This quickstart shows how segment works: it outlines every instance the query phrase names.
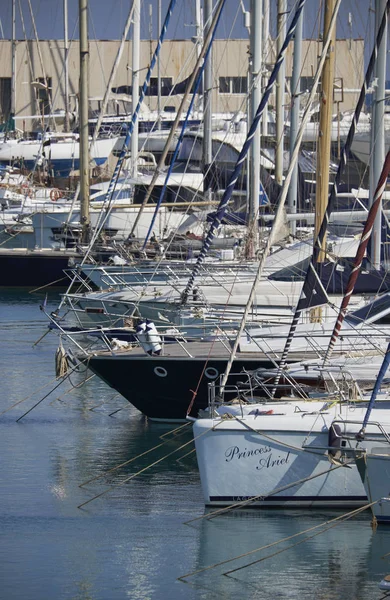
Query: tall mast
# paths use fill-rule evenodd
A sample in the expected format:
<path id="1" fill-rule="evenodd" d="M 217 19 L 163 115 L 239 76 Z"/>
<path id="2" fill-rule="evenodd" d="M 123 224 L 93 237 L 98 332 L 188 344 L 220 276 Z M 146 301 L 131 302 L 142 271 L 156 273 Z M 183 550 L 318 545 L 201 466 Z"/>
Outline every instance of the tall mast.
<path id="1" fill-rule="evenodd" d="M 91 145 L 92 146 L 97 139 L 103 119 L 111 94 L 111 88 L 114 83 L 115 77 L 118 70 L 128 33 L 133 20 L 134 8 L 134 1 L 129 12 L 122 35 L 120 43 L 114 63 L 110 75 L 106 84 L 106 90 L 102 102 L 101 107 L 94 130 Z"/>
<path id="2" fill-rule="evenodd" d="M 89 203 L 89 147 L 88 124 L 88 83 L 89 61 L 88 30 L 88 0 L 79 0 L 79 22 L 80 66 L 79 105 L 80 153 L 80 219 L 82 227 L 82 239 L 83 243 L 88 243 L 90 226 Z"/>
<path id="3" fill-rule="evenodd" d="M 203 154 L 203 173 L 206 174 L 209 169 L 212 162 L 212 137 L 211 133 L 212 113 L 212 107 L 211 103 L 212 99 L 212 55 L 213 51 L 211 46 L 208 56 L 204 71 L 204 88 L 203 93 L 204 117 Z M 208 31 L 209 31 L 212 17 L 213 4 L 213 0 L 204 0 L 204 32 L 206 36 Z M 211 194 L 211 189 L 209 188 L 204 190 L 207 198 L 209 201 Z"/>
<path id="4" fill-rule="evenodd" d="M 378 49 L 377 59 L 375 71 L 376 85 L 374 92 L 371 127 L 371 148 L 370 171 L 370 206 L 374 201 L 374 195 L 376 186 L 380 176 L 382 167 L 385 159 L 385 143 L 384 126 L 385 104 L 386 63 L 387 41 L 387 21 L 386 28 Z M 377 213 L 374 223 L 370 246 L 371 265 L 376 269 L 380 269 L 381 257 L 381 222 L 382 216 L 380 208 Z M 375 7 L 375 28 L 377 34 L 386 5 L 386 0 L 376 0 Z"/>
<path id="5" fill-rule="evenodd" d="M 140 49 L 140 0 L 134 0 L 133 6 L 134 10 L 133 17 L 133 28 L 132 51 L 132 111 L 134 112 L 139 100 Z M 134 128 L 131 139 L 131 173 L 134 178 L 137 174 L 138 136 L 138 119 L 134 124 Z"/>
<path id="6" fill-rule="evenodd" d="M 296 140 L 299 124 L 300 92 L 300 75 L 302 48 L 303 26 L 303 10 L 298 21 L 294 39 L 293 68 L 291 82 L 291 109 L 290 132 L 290 157 L 292 155 Z M 298 179 L 298 165 L 296 165 L 293 170 L 288 197 L 288 207 L 289 213 L 297 213 Z M 296 230 L 296 222 L 291 220 L 290 228 L 291 234 L 295 236 Z"/>
<path id="7" fill-rule="evenodd" d="M 15 0 L 12 0 L 12 63 L 11 68 L 12 72 L 11 79 L 11 117 L 14 117 L 16 113 L 16 13 Z"/>
<path id="8" fill-rule="evenodd" d="M 317 158 L 316 189 L 315 224 L 315 231 L 314 238 L 317 238 L 327 206 L 329 193 L 329 172 L 331 141 L 331 130 L 333 99 L 333 87 L 334 81 L 336 26 L 331 33 L 331 41 L 327 57 L 323 68 L 321 85 L 319 135 Z M 333 14 L 336 0 L 325 0 L 324 9 L 324 24 L 323 39 L 327 38 L 330 28 L 331 18 Z M 324 236 L 322 251 L 319 256 L 319 262 L 323 261 L 325 256 L 324 252 L 326 244 L 326 237 Z"/>
<path id="9" fill-rule="evenodd" d="M 157 122 L 159 131 L 161 128 L 161 62 L 158 56 L 157 65 L 157 108 L 158 120 Z M 157 28 L 157 39 L 160 34 L 161 30 L 162 21 L 161 8 L 161 0 L 158 0 L 158 5 Z"/>
<path id="10" fill-rule="evenodd" d="M 250 39 L 251 73 L 250 117 L 251 123 L 254 119 L 261 99 L 262 48 L 262 22 L 263 0 L 251 0 L 251 25 L 250 29 L 251 35 Z M 260 150 L 261 136 L 260 127 L 258 127 L 254 134 L 249 160 L 250 170 L 249 220 L 249 226 L 248 230 L 251 241 L 247 250 L 248 258 L 253 258 L 257 249 L 258 235 L 258 217 L 260 186 Z"/>
<path id="11" fill-rule="evenodd" d="M 68 28 L 68 0 L 63 0 L 64 27 L 64 80 L 65 78 L 64 87 L 64 97 L 65 119 L 65 123 L 64 127 L 66 132 L 70 130 L 69 111 L 69 51 Z"/>
<path id="12" fill-rule="evenodd" d="M 263 13 L 262 20 L 262 53 L 263 61 L 269 63 L 271 59 L 270 26 L 270 0 L 263 0 L 262 13 Z M 269 105 L 265 106 L 261 126 L 261 134 L 266 138 L 268 135 L 268 123 L 269 119 L 268 114 L 268 106 Z M 261 81 L 261 90 L 265 80 L 262 74 Z M 266 73 L 265 72 L 266 70 L 262 68 L 262 72 Z"/>
<path id="13" fill-rule="evenodd" d="M 285 85 L 285 63 L 283 62 L 278 73 L 276 88 L 276 143 L 275 166 L 275 179 L 279 186 L 281 186 L 283 182 L 283 157 L 284 145 L 283 141 L 284 129 L 284 107 Z M 286 35 L 287 4 L 286 0 L 278 0 L 278 10 L 277 45 L 277 54 L 279 54 L 281 48 Z"/>

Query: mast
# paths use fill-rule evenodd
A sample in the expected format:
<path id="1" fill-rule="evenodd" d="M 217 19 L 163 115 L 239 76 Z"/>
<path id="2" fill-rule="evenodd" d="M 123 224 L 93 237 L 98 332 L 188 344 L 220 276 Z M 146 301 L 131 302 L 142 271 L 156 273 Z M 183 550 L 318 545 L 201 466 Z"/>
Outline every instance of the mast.
<path id="1" fill-rule="evenodd" d="M 251 0 L 251 7 L 250 11 L 251 21 L 250 55 L 252 60 L 251 71 L 250 118 L 251 122 L 254 121 L 261 98 L 262 51 L 262 22 L 263 0 Z M 249 216 L 248 230 L 250 240 L 247 249 L 247 254 L 248 258 L 254 258 L 258 245 L 258 219 L 260 184 L 260 163 L 261 133 L 260 127 L 255 130 L 253 138 L 249 161 L 250 173 Z"/>
<path id="2" fill-rule="evenodd" d="M 212 113 L 212 55 L 213 51 L 211 46 L 208 55 L 204 71 L 204 79 L 203 102 L 204 109 L 203 114 L 204 118 L 203 153 L 203 174 L 206 176 L 212 162 L 212 137 L 211 133 Z M 204 0 L 204 29 L 205 35 L 209 30 L 212 17 L 213 4 L 213 0 Z M 204 190 L 207 199 L 211 200 L 211 190 L 209 186 L 208 188 Z M 209 177 L 205 177 L 204 182 L 209 181 Z"/>
<path id="3" fill-rule="evenodd" d="M 108 80 L 106 86 L 106 90 L 103 99 L 100 111 L 93 134 L 91 145 L 92 146 L 97 139 L 106 109 L 111 93 L 111 88 L 114 82 L 114 81 L 124 49 L 125 43 L 133 18 L 134 8 L 134 1 L 128 15 L 122 35 L 120 45 Z"/>
<path id="4" fill-rule="evenodd" d="M 158 130 L 161 130 L 161 63 L 160 58 L 158 58 L 157 65 L 157 110 L 158 118 L 157 122 Z M 162 21 L 161 6 L 161 0 L 158 0 L 158 6 L 157 37 L 160 34 Z"/>
<path id="5" fill-rule="evenodd" d="M 283 63 L 278 73 L 276 88 L 276 145 L 275 168 L 275 179 L 279 186 L 281 186 L 283 182 L 283 158 L 284 144 L 283 140 L 284 132 L 284 106 L 285 84 L 285 63 Z M 277 53 L 279 53 L 286 35 L 286 19 L 287 15 L 286 11 L 287 5 L 286 0 L 278 0 L 278 13 L 277 44 Z"/>
<path id="6" fill-rule="evenodd" d="M 370 206 L 374 202 L 375 188 L 379 179 L 385 158 L 385 141 L 384 126 L 385 104 L 386 63 L 387 41 L 387 21 L 386 23 L 386 30 L 379 46 L 375 71 L 376 85 L 374 89 L 371 126 L 371 140 L 370 179 Z M 381 257 L 381 208 L 377 213 L 375 220 L 371 239 L 370 248 L 371 266 L 376 269 L 380 269 Z M 386 6 L 386 0 L 376 0 L 375 7 L 375 28 L 377 32 L 379 28 L 381 19 Z"/>
<path id="7" fill-rule="evenodd" d="M 212 242 L 216 231 L 221 223 L 232 195 L 234 188 L 242 170 L 244 162 L 254 138 L 257 129 L 263 114 L 264 108 L 267 103 L 276 80 L 278 70 L 285 57 L 289 43 L 294 33 L 298 17 L 301 12 L 306 0 L 299 0 L 296 10 L 281 50 L 278 56 L 257 110 L 248 130 L 246 139 L 237 159 L 233 172 L 231 174 L 225 190 L 207 234 L 204 240 L 188 282 L 182 294 L 182 304 L 185 304 L 192 290 L 201 265 Z M 267 247 L 271 244 L 272 236 L 272 230 L 267 242 L 267 246 L 264 251 L 259 265 L 258 274 L 264 262 L 264 258 L 267 254 Z M 274 222 L 273 229 L 274 229 L 278 216 L 278 211 Z M 280 205 L 282 210 L 284 203 L 281 197 Z M 289 177 L 287 173 L 284 187 L 287 187 L 287 177 Z M 293 156 L 297 156 L 298 150 L 295 151 Z M 337 0 L 337 6 L 339 6 L 341 0 Z M 317 84 L 318 79 L 315 80 L 315 88 Z M 321 69 L 323 62 L 321 58 Z M 244 315 L 243 324 L 245 319 Z"/>
<path id="8" fill-rule="evenodd" d="M 13 118 L 16 113 L 16 13 L 15 0 L 12 0 L 12 60 L 11 68 L 12 72 L 11 79 L 11 117 Z"/>
<path id="9" fill-rule="evenodd" d="M 262 55 L 264 63 L 270 63 L 271 59 L 270 26 L 270 0 L 263 0 L 262 17 Z M 268 104 L 264 109 L 263 117 L 261 127 L 261 133 L 265 139 L 268 135 L 268 123 L 269 119 L 268 114 Z M 264 75 L 266 71 L 262 66 L 261 86 L 261 90 L 265 81 Z"/>
<path id="10" fill-rule="evenodd" d="M 80 166 L 80 220 L 82 227 L 82 243 L 88 243 L 90 225 L 89 206 L 89 148 L 88 125 L 88 76 L 89 58 L 88 35 L 88 0 L 79 0 L 79 23 L 80 65 L 79 104 L 79 120 L 80 138 L 79 142 Z"/>
<path id="11" fill-rule="evenodd" d="M 266 242 L 266 245 L 261 256 L 251 290 L 231 352 L 221 383 L 221 391 L 225 387 L 239 345 L 240 337 L 244 330 L 247 318 L 255 297 L 256 292 L 263 270 L 265 263 L 275 239 L 276 232 L 283 215 L 284 206 L 295 162 L 297 161 L 304 130 L 310 114 L 310 105 L 314 97 L 326 55 L 331 41 L 330 33 L 324 39 L 324 45 L 315 76 L 313 86 L 309 96 L 308 102 L 302 118 L 295 145 L 279 199 L 272 228 Z M 278 66 L 283 59 L 286 52 L 288 44 L 294 33 L 297 21 L 304 5 L 304 0 L 300 0 L 282 48 L 278 55 L 276 63 L 263 98 L 271 91 L 273 82 L 275 81 Z M 341 0 L 337 0 L 335 11 L 330 22 L 334 25 Z"/>
<path id="12" fill-rule="evenodd" d="M 219 0 L 217 4 L 211 24 L 210 29 L 205 37 L 204 43 L 196 62 L 193 72 L 189 78 L 187 83 L 186 90 L 183 96 L 174 121 L 163 149 L 156 169 L 141 204 L 139 211 L 134 221 L 130 235 L 132 236 L 136 230 L 139 220 L 146 205 L 153 191 L 158 175 L 163 167 L 172 140 L 175 134 L 177 128 L 186 102 L 196 78 L 199 69 L 208 47 L 217 23 L 218 23 L 221 12 L 225 4 L 226 0 Z"/>
<path id="13" fill-rule="evenodd" d="M 64 85 L 64 97 L 65 119 L 65 123 L 64 128 L 67 133 L 70 129 L 69 112 L 69 51 L 68 28 L 68 0 L 63 0 L 64 26 L 64 76 L 65 80 Z"/>
<path id="14" fill-rule="evenodd" d="M 132 54 L 132 109 L 134 112 L 139 100 L 139 79 L 140 57 L 140 0 L 134 0 L 133 27 Z M 135 121 L 131 141 L 131 173 L 132 177 L 136 177 L 137 173 L 138 137 L 138 120 Z"/>
<path id="15" fill-rule="evenodd" d="M 336 27 L 334 27 L 331 36 L 331 42 L 322 75 L 320 102 L 319 140 L 318 144 L 317 161 L 316 186 L 315 226 L 314 239 L 316 239 L 320 230 L 328 202 L 329 190 L 329 172 L 331 141 L 331 130 L 333 99 L 333 93 L 335 62 L 335 53 Z M 325 0 L 324 9 L 324 28 L 323 37 L 326 38 L 330 29 L 331 17 L 334 11 L 335 4 L 335 0 Z M 322 241 L 322 250 L 319 255 L 318 262 L 323 262 L 325 257 L 326 239 L 325 235 Z"/>
<path id="16" fill-rule="evenodd" d="M 300 75 L 302 48 L 303 26 L 303 10 L 298 21 L 294 39 L 293 68 L 291 82 L 291 110 L 290 133 L 290 158 L 295 145 L 299 123 L 300 93 Z M 289 213 L 294 214 L 297 212 L 298 180 L 298 165 L 296 165 L 293 170 L 288 197 L 288 207 Z M 291 234 L 295 236 L 296 230 L 296 225 L 295 221 L 291 221 L 290 228 Z"/>
<path id="17" fill-rule="evenodd" d="M 322 286 L 319 275 L 316 271 L 315 265 L 318 261 L 318 257 L 322 250 L 329 220 L 336 201 L 338 187 L 340 183 L 347 161 L 347 157 L 350 150 L 359 119 L 365 100 L 366 95 L 374 70 L 377 54 L 377 49 L 382 39 L 387 23 L 388 14 L 390 9 L 390 0 L 387 0 L 380 27 L 378 31 L 375 43 L 366 72 L 365 77 L 350 127 L 347 138 L 341 153 L 338 169 L 332 187 L 328 204 L 325 211 L 324 218 L 319 231 L 318 238 L 315 238 L 314 243 L 313 253 L 301 292 L 300 297 L 290 327 L 283 352 L 281 357 L 272 395 L 274 395 L 278 383 L 280 379 L 281 371 L 285 366 L 287 358 L 302 311 L 313 306 L 319 306 L 327 301 L 326 293 Z M 337 12 L 341 0 L 337 0 L 336 9 Z M 316 293 L 314 303 L 313 301 L 313 295 L 314 289 Z"/>

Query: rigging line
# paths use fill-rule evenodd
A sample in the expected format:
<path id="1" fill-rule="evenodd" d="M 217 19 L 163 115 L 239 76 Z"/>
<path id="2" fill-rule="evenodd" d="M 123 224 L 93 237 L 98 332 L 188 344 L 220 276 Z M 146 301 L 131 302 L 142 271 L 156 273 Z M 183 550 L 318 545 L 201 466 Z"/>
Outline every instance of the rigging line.
<path id="1" fill-rule="evenodd" d="M 51 286 L 62 281 L 69 279 L 68 276 L 66 276 L 59 279 L 53 281 L 49 283 L 29 291 L 28 293 L 31 294 Z"/>
<path id="2" fill-rule="evenodd" d="M 18 405 L 28 400 L 35 394 L 41 391 L 46 387 L 49 385 L 51 385 L 56 381 L 58 381 L 58 377 L 55 377 L 55 378 L 47 382 L 42 386 L 39 388 L 35 390 L 30 394 L 22 399 L 16 402 L 12 405 L 0 412 L 0 416 L 1 416 Z M 54 387 L 53 392 L 55 388 Z"/>
<path id="3" fill-rule="evenodd" d="M 293 152 L 290 161 L 289 168 L 285 177 L 284 184 L 279 198 L 274 220 L 263 253 L 259 262 L 258 268 L 243 316 L 237 336 L 233 346 L 232 352 L 225 371 L 222 387 L 225 385 L 240 341 L 240 337 L 245 326 L 245 322 L 255 295 L 257 285 L 260 280 L 266 259 L 270 253 L 280 222 L 283 217 L 283 212 L 284 206 L 292 176 L 293 170 L 297 161 L 301 142 L 306 124 L 310 116 L 310 106 L 316 92 L 317 87 L 322 71 L 323 65 L 327 57 L 327 53 L 331 42 L 332 30 L 335 24 L 341 0 L 337 0 L 332 16 L 330 25 L 324 45 L 310 94 L 301 122 L 297 135 Z M 286 42 L 287 38 L 277 61 L 281 61 L 283 48 L 285 53 L 287 49 Z M 299 16 L 297 8 L 294 18 L 295 26 Z M 290 39 L 294 32 L 289 26 Z M 300 7 L 302 10 L 304 2 L 300 1 Z M 270 78 L 275 74 L 276 79 L 275 68 Z"/>
<path id="4" fill-rule="evenodd" d="M 92 246 L 100 233 L 106 219 L 108 218 L 109 210 L 113 197 L 113 193 L 119 179 L 120 171 L 126 156 L 132 133 L 134 129 L 136 121 L 150 81 L 151 75 L 156 63 L 165 36 L 172 12 L 177 0 L 171 0 L 169 4 L 158 42 L 147 72 L 143 86 L 139 97 L 137 106 L 134 111 L 122 148 L 108 187 L 105 198 L 104 203 L 107 203 L 106 214 L 105 218 L 98 228 L 97 226 L 88 249 L 85 254 L 81 263 L 82 266 L 91 252 Z"/>
<path id="5" fill-rule="evenodd" d="M 190 115 L 194 105 L 197 92 L 201 82 L 207 61 L 208 61 L 214 39 L 221 15 L 222 10 L 219 14 L 212 32 L 212 35 L 205 54 L 203 63 L 199 69 L 194 85 L 194 89 L 192 90 L 192 97 L 184 120 L 181 129 L 172 158 L 171 158 L 169 167 L 165 179 L 164 184 L 162 187 L 159 198 L 156 204 L 155 211 L 148 229 L 142 248 L 144 250 L 153 228 L 157 214 L 162 202 L 168 183 L 168 181 L 172 173 L 179 151 L 181 147 L 184 135 Z"/>
<path id="6" fill-rule="evenodd" d="M 335 465 L 331 464 L 330 468 L 319 473 L 295 481 L 280 487 L 266 494 L 261 494 L 250 498 L 216 510 L 205 514 L 183 523 L 184 525 L 188 525 L 196 521 L 205 519 L 210 520 L 227 512 L 237 509 L 239 509 L 251 504 L 256 501 L 263 501 L 270 497 L 314 479 L 331 473 L 340 468 L 345 468 L 349 467 L 349 462 L 347 462 Z"/>
<path id="7" fill-rule="evenodd" d="M 375 219 L 380 206 L 390 170 L 390 150 L 387 154 L 377 186 L 372 204 L 367 218 L 356 254 L 353 267 L 350 274 L 346 289 L 328 346 L 324 359 L 324 365 L 329 361 L 335 344 L 342 326 L 348 305 L 360 272 L 365 252 L 369 242 L 373 228 Z"/>
<path id="8" fill-rule="evenodd" d="M 107 475 L 112 472 L 125 466 L 138 459 L 163 446 L 172 441 L 171 439 L 167 439 L 161 443 L 138 455 L 120 464 L 105 471 L 99 475 L 92 478 L 78 485 L 81 488 Z M 190 425 L 191 425 L 190 421 L 183 424 L 183 425 L 176 428 L 175 429 L 160 436 L 160 440 L 167 436 L 175 433 Z"/>
<path id="9" fill-rule="evenodd" d="M 135 8 L 135 2 L 133 1 L 132 5 L 128 14 L 127 21 L 126 21 L 116 58 L 113 65 L 108 81 L 106 84 L 106 89 L 104 97 L 102 102 L 102 106 L 100 110 L 95 128 L 92 139 L 92 145 L 96 141 L 103 119 L 103 115 L 105 114 L 111 92 L 111 87 L 119 66 L 119 63 L 123 53 L 125 43 L 130 26 L 132 22 L 133 15 Z"/>
<path id="10" fill-rule="evenodd" d="M 118 484 L 109 487 L 99 494 L 80 504 L 77 508 L 81 509 L 83 507 L 93 501 L 103 496 L 114 489 L 123 485 L 149 469 L 154 466 L 160 463 L 167 458 L 194 442 L 194 439 L 192 439 L 188 442 L 187 442 L 178 448 L 167 454 L 161 458 L 135 473 L 130 476 L 126 478 Z M 206 430 L 206 431 L 199 435 L 198 438 L 206 434 L 210 430 Z"/>
<path id="11" fill-rule="evenodd" d="M 59 383 L 40 400 L 33 406 L 20 417 L 15 421 L 18 422 L 28 414 L 35 408 L 53 392 L 68 378 L 70 378 L 70 375 L 76 370 L 77 370 L 78 366 L 77 366 L 70 369 L 69 373 L 64 376 Z"/>
<path id="12" fill-rule="evenodd" d="M 200 265 L 203 261 L 208 251 L 214 237 L 215 232 L 221 223 L 223 217 L 239 176 L 242 170 L 248 152 L 265 108 L 267 104 L 280 67 L 285 57 L 289 43 L 293 37 L 297 22 L 306 0 L 299 0 L 299 3 L 285 40 L 268 81 L 268 83 L 256 112 L 255 116 L 248 131 L 245 141 L 238 158 L 233 172 L 230 177 L 213 221 L 210 226 L 208 233 L 203 243 L 202 249 L 199 254 L 191 276 L 183 293 L 182 302 L 184 305 L 192 289 L 196 277 L 199 271 Z"/>
<path id="13" fill-rule="evenodd" d="M 319 531 L 312 535 L 291 545 L 265 557 L 263 557 L 248 564 L 244 565 L 223 573 L 224 576 L 229 577 L 235 572 L 262 562 L 292 548 L 312 539 L 317 536 L 322 534 L 341 524 L 371 507 L 379 501 L 374 501 L 350 512 L 340 516 L 316 527 L 320 526 L 324 527 L 329 524 L 323 531 Z M 307 532 L 302 532 L 294 535 L 301 535 Z M 279 540 L 281 542 L 287 540 Z M 263 550 L 264 548 L 259 549 Z"/>
<path id="14" fill-rule="evenodd" d="M 53 106 L 51 96 L 48 85 L 48 78 L 44 66 L 40 45 L 40 41 L 38 37 L 35 20 L 31 3 L 31 0 L 28 0 L 28 4 L 35 37 L 37 44 L 37 48 L 39 60 L 44 80 L 44 84 L 47 95 L 47 99 L 49 106 L 50 114 L 53 114 Z M 54 130 L 58 129 L 57 128 L 56 119 L 51 119 L 53 120 Z"/>
<path id="15" fill-rule="evenodd" d="M 266 439 L 274 443 L 290 449 L 296 451 L 301 452 L 301 451 L 305 452 L 309 454 L 313 454 L 318 455 L 318 451 L 314 451 L 309 449 L 305 447 L 295 446 L 286 443 L 265 433 L 262 429 L 257 430 L 241 419 L 235 415 L 234 419 L 248 430 L 253 432 Z M 321 414 L 325 414 L 329 411 L 324 411 L 324 413 L 319 412 L 317 415 L 317 419 Z M 306 439 L 309 434 L 312 429 L 306 434 Z"/>
<path id="16" fill-rule="evenodd" d="M 63 402 L 62 398 L 68 394 L 70 394 L 81 387 L 96 376 L 97 375 L 93 374 L 88 377 L 83 379 L 85 380 L 79 383 L 81 384 L 73 384 L 71 380 L 69 378 L 72 387 L 69 388 L 59 396 L 55 398 L 52 402 L 56 402 L 58 401 Z M 113 396 L 115 397 L 117 394 Z"/>
<path id="17" fill-rule="evenodd" d="M 195 390 L 190 390 L 193 394 L 192 398 L 186 412 L 187 416 L 190 415 L 191 411 L 197 395 L 200 386 L 202 381 L 210 359 L 211 355 L 213 349 L 215 344 L 221 340 L 215 337 L 210 346 L 209 352 L 207 357 L 204 363 L 202 371 L 199 377 L 197 385 Z M 229 305 L 229 300 L 231 296 L 233 287 L 238 275 L 237 269 L 236 271 L 235 277 L 229 292 L 228 289 L 228 296 L 224 308 L 222 312 L 222 318 Z M 226 340 L 228 337 L 226 334 Z"/>
<path id="18" fill-rule="evenodd" d="M 186 583 L 185 579 L 201 573 L 229 563 L 239 559 L 269 548 L 290 540 L 325 526 L 334 522 L 336 522 L 359 513 L 365 510 L 375 503 L 370 503 L 347 513 L 336 517 L 325 522 L 314 526 L 302 531 L 255 549 L 249 551 L 240 555 L 219 562 L 197 570 L 198 571 L 191 572 L 179 577 L 178 580 L 182 581 Z"/>
<path id="19" fill-rule="evenodd" d="M 155 183 L 162 168 L 164 166 L 171 142 L 174 136 L 184 108 L 184 105 L 191 91 L 199 69 L 204 57 L 215 28 L 225 4 L 226 0 L 219 0 L 211 23 L 202 47 L 191 75 L 188 81 L 184 95 L 177 111 L 175 119 L 160 157 L 159 162 L 153 176 L 133 225 L 130 235 L 133 235 L 143 211 L 151 195 L 155 185 Z"/>
<path id="20" fill-rule="evenodd" d="M 27 39 L 27 33 L 25 27 L 25 23 L 22 9 L 21 4 L 21 0 L 18 0 L 19 11 L 22 27 L 25 40 L 26 44 L 26 53 L 28 58 L 28 62 L 31 80 L 35 80 L 34 71 Z M 34 97 L 36 106 L 36 110 L 39 114 L 39 105 L 38 98 L 36 93 L 34 93 Z"/>
<path id="21" fill-rule="evenodd" d="M 373 73 L 377 55 L 377 50 L 382 40 L 387 22 L 387 18 L 390 7 L 390 0 L 388 0 L 386 6 L 380 25 L 363 84 L 345 144 L 342 150 L 337 172 L 331 191 L 328 202 L 318 234 L 313 247 L 313 254 L 302 289 L 300 297 L 290 328 L 282 355 L 278 374 L 275 379 L 275 385 L 277 385 L 282 370 L 285 365 L 290 348 L 303 308 L 301 308 L 309 282 L 310 272 L 316 274 L 315 265 L 320 254 L 327 229 L 328 222 L 336 200 L 337 194 L 337 189 L 347 162 L 347 156 L 351 146 L 364 103 L 367 90 Z M 316 275 L 318 283 L 320 278 Z"/>
<path id="22" fill-rule="evenodd" d="M 380 389 L 381 385 L 386 373 L 390 363 L 390 343 L 389 343 L 378 374 L 371 396 L 364 418 L 361 430 L 359 432 L 357 438 L 359 440 L 364 438 L 365 432 L 369 419 L 370 415 L 375 403 L 377 395 Z"/>

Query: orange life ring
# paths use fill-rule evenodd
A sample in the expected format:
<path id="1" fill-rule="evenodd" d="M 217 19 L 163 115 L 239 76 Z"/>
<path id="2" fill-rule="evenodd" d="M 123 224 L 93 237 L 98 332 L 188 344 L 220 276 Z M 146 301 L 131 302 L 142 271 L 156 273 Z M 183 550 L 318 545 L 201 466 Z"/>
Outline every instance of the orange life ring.
<path id="1" fill-rule="evenodd" d="M 56 202 L 61 196 L 62 195 L 59 189 L 55 188 L 50 191 L 50 197 L 51 201 Z"/>

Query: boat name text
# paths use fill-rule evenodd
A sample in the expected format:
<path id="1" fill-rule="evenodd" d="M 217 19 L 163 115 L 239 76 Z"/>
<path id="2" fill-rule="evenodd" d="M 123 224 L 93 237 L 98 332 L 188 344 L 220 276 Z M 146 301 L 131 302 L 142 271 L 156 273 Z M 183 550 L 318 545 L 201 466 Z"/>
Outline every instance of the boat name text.
<path id="1" fill-rule="evenodd" d="M 247 459 L 256 456 L 260 456 L 259 461 L 256 467 L 257 470 L 261 470 L 265 468 L 271 468 L 277 466 L 281 466 L 289 463 L 290 451 L 283 458 L 279 455 L 275 457 L 270 446 L 263 446 L 253 449 L 246 449 L 242 450 L 237 446 L 230 446 L 225 453 L 226 462 L 230 462 L 234 460 Z"/>

